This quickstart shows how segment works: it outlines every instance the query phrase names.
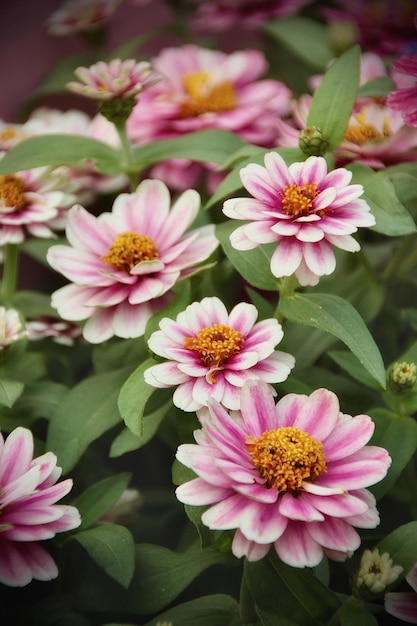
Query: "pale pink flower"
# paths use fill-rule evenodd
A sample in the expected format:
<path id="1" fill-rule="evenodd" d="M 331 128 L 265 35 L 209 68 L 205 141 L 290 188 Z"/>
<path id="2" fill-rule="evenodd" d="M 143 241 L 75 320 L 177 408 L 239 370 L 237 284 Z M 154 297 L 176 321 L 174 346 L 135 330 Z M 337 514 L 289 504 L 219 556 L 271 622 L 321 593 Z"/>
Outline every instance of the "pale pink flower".
<path id="1" fill-rule="evenodd" d="M 73 482 L 70 478 L 57 483 L 63 471 L 56 464 L 58 459 L 51 451 L 33 459 L 34 447 L 32 434 L 27 428 L 17 427 L 9 435 L 5 441 L 0 433 L 0 582 L 9 586 L 26 586 L 33 579 L 45 581 L 58 577 L 57 565 L 47 551 L 40 545 L 39 541 L 50 539 L 57 533 L 77 528 L 81 522 L 78 510 L 72 506 L 54 504 L 68 494 L 72 487 Z"/>
<path id="2" fill-rule="evenodd" d="M 268 319 L 256 323 L 258 312 L 254 305 L 242 302 L 236 305 L 229 314 L 223 302 L 218 297 L 206 297 L 200 302 L 194 302 L 178 315 L 175 321 L 164 317 L 159 324 L 160 329 L 150 336 L 148 346 L 156 354 L 170 360 L 151 367 L 144 372 L 145 381 L 152 386 L 164 388 L 177 386 L 172 399 L 175 405 L 185 411 L 194 411 L 206 405 L 211 396 L 230 409 L 238 409 L 240 404 L 240 389 L 247 379 L 263 380 L 269 383 L 277 383 L 286 380 L 295 363 L 294 357 L 287 353 L 275 350 L 275 346 L 280 342 L 283 336 L 283 329 L 276 319 Z"/>
<path id="3" fill-rule="evenodd" d="M 265 167 L 251 163 L 239 171 L 243 186 L 253 197 L 231 198 L 224 203 L 223 212 L 232 219 L 250 221 L 239 227 L 229 236 L 233 248 L 243 251 L 253 249 L 262 244 L 277 242 L 277 246 L 272 255 L 270 266 L 272 274 L 278 278 L 295 274 L 301 285 L 317 285 L 321 276 L 330 274 L 335 270 L 336 261 L 332 246 L 354 253 L 360 249 L 360 245 L 352 236 L 360 226 L 371 226 L 376 223 L 367 203 L 359 198 L 363 193 L 363 185 L 351 184 L 352 172 L 340 167 L 328 173 L 326 160 L 322 157 L 310 157 L 304 162 L 294 162 L 289 167 L 278 153 L 270 152 L 265 155 Z"/>
<path id="4" fill-rule="evenodd" d="M 125 99 L 135 96 L 155 83 L 157 77 L 153 72 L 150 64 L 146 61 L 142 61 L 138 62 L 134 59 L 114 59 L 109 62 L 99 61 L 89 67 L 77 67 L 74 73 L 80 82 L 74 81 L 67 83 L 67 88 L 74 92 L 89 98 L 101 101 L 108 101 L 118 98 Z"/>
<path id="5" fill-rule="evenodd" d="M 366 446 L 374 430 L 374 425 L 369 415 L 352 416 L 341 413 L 337 396 L 327 389 L 318 389 L 310 395 L 288 394 L 275 405 L 272 392 L 264 381 L 248 381 L 242 388 L 240 411 L 230 413 L 214 399 L 209 399 L 208 408 L 197 413 L 203 427 L 194 433 L 196 444 L 180 444 L 176 458 L 198 476 L 177 488 L 176 495 L 181 502 L 194 506 L 210 506 L 201 516 L 202 523 L 213 530 L 235 530 L 232 546 L 233 555 L 255 561 L 263 558 L 272 546 L 282 561 L 294 567 L 315 567 L 325 555 L 341 562 L 360 546 L 361 539 L 355 528 L 374 528 L 380 523 L 374 496 L 365 488 L 384 478 L 392 460 L 386 450 L 376 446 Z"/>
<path id="6" fill-rule="evenodd" d="M 48 19 L 46 25 L 50 34 L 60 36 L 68 35 L 80 32 L 92 31 L 105 25 L 123 0 L 66 0 Z"/>
<path id="7" fill-rule="evenodd" d="M 10 344 L 15 342 L 26 336 L 27 332 L 23 327 L 21 319 L 18 312 L 14 309 L 10 308 L 0 307 L 0 351 Z"/>
<path id="8" fill-rule="evenodd" d="M 221 51 L 202 48 L 192 44 L 179 47 L 163 49 L 152 61 L 152 66 L 163 79 L 144 93 L 127 121 L 128 134 L 133 144 L 139 145 L 160 139 L 172 138 L 194 131 L 212 128 L 233 132 L 249 143 L 270 147 L 274 144 L 277 133 L 275 119 L 289 113 L 291 92 L 282 82 L 270 79 L 260 79 L 267 70 L 267 62 L 262 52 L 255 50 L 240 51 L 228 54 Z M 174 167 L 175 175 L 170 177 L 177 190 L 186 188 L 187 170 L 184 161 L 179 163 L 168 161 Z M 205 170 L 203 165 L 193 164 L 193 170 L 199 169 L 200 175 Z M 210 171 L 217 166 L 209 164 Z"/>
<path id="9" fill-rule="evenodd" d="M 77 204 L 69 210 L 66 233 L 70 246 L 58 245 L 49 248 L 47 257 L 50 265 L 72 282 L 52 293 L 52 305 L 63 319 L 74 321 L 87 320 L 82 333 L 88 342 L 99 343 L 115 335 L 124 338 L 142 336 L 147 322 L 152 315 L 166 306 L 172 295 L 171 289 L 176 282 L 193 274 L 201 268 L 195 266 L 207 259 L 219 244 L 214 234 L 214 226 L 210 224 L 186 233 L 199 212 L 200 196 L 194 189 L 184 192 L 170 208 L 170 194 L 163 182 L 154 180 L 144 180 L 133 194 L 120 194 L 116 199 L 111 213 L 105 212 L 96 217 Z"/>
<path id="10" fill-rule="evenodd" d="M 191 23 L 199 32 L 212 32 L 217 33 L 234 28 L 257 28 L 266 21 L 290 16 L 295 14 L 302 8 L 312 2 L 312 0 L 272 0 L 239 0 L 213 0 L 209 2 L 202 0 L 194 0 L 196 7 Z"/>
<path id="11" fill-rule="evenodd" d="M 411 77 L 415 77 L 413 86 L 401 88 L 394 92 L 388 95 L 387 102 L 389 106 L 401 112 L 403 118 L 407 126 L 417 128 L 417 55 L 411 55 L 402 57 L 394 63 L 394 69 L 398 72 L 403 73 Z"/>
<path id="12" fill-rule="evenodd" d="M 56 236 L 54 231 L 60 229 L 60 221 L 56 222 L 74 201 L 74 186 L 69 178 L 46 167 L 41 167 L 0 176 L 0 246 L 10 243 L 17 244 L 21 243 L 29 236 L 48 238 Z"/>
<path id="13" fill-rule="evenodd" d="M 26 321 L 26 328 L 29 341 L 39 341 L 50 337 L 55 343 L 68 346 L 74 345 L 74 341 L 82 336 L 82 329 L 77 325 L 73 323 L 63 321 L 58 318 L 48 317 L 40 317 L 40 318 Z"/>
<path id="14" fill-rule="evenodd" d="M 410 623 L 417 624 L 417 563 L 411 570 L 406 577 L 407 582 L 410 584 L 414 591 L 415 592 L 389 592 L 385 594 L 384 605 L 386 612 L 403 621 Z"/>

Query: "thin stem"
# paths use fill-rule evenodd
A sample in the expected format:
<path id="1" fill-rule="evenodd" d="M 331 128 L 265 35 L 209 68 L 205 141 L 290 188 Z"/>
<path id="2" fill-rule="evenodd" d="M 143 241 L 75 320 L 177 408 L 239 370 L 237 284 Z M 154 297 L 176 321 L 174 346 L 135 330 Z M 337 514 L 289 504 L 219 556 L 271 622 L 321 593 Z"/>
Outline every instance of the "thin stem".
<path id="1" fill-rule="evenodd" d="M 3 273 L 0 293 L 1 295 L 2 303 L 8 300 L 14 295 L 16 288 L 18 268 L 19 252 L 18 246 L 14 244 L 6 244 L 4 248 L 4 254 Z"/>
<path id="2" fill-rule="evenodd" d="M 125 123 L 115 125 L 119 135 L 121 143 L 122 151 L 124 159 L 124 165 L 125 169 L 130 181 L 130 185 L 132 190 L 136 189 L 138 182 L 138 173 L 134 170 L 133 165 L 133 160 L 131 144 L 127 135 Z"/>

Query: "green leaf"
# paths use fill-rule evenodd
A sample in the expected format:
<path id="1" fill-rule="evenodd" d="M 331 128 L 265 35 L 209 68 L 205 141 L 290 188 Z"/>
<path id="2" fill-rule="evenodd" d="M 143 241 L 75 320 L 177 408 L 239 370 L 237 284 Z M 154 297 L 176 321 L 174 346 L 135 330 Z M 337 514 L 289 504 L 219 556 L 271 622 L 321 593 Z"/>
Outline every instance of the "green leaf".
<path id="1" fill-rule="evenodd" d="M 411 417 L 397 417 L 387 410 L 381 409 L 372 410 L 367 411 L 375 422 L 377 427 L 371 442 L 373 445 L 377 445 L 387 449 L 392 459 L 392 464 L 385 479 L 371 488 L 376 498 L 380 498 L 388 492 L 395 483 L 400 474 L 414 454 L 417 448 L 417 424 Z"/>
<path id="2" fill-rule="evenodd" d="M 153 438 L 157 431 L 169 408 L 173 406 L 171 400 L 159 408 L 143 417 L 142 422 L 142 432 L 141 436 L 136 435 L 128 428 L 123 429 L 121 433 L 114 439 L 110 451 L 110 457 L 113 458 L 118 457 L 128 452 L 141 448 Z"/>
<path id="3" fill-rule="evenodd" d="M 114 524 L 106 523 L 102 524 L 70 536 L 71 538 L 77 540 L 85 549 L 93 560 L 112 578 L 125 588 L 127 588 L 131 582 L 135 567 L 134 554 L 134 541 L 132 535 L 126 527 Z"/>
<path id="4" fill-rule="evenodd" d="M 374 98 L 383 97 L 387 96 L 390 92 L 395 90 L 396 88 L 394 81 L 390 77 L 386 76 L 382 76 L 369 81 L 359 87 L 357 94 L 357 98 Z"/>
<path id="5" fill-rule="evenodd" d="M 348 346 L 371 376 L 385 389 L 386 385 L 385 367 L 379 350 L 373 338 L 363 320 L 354 307 L 346 300 L 338 296 L 329 294 L 303 294 L 297 293 L 291 296 L 285 296 L 280 299 L 279 309 L 284 317 L 301 324 L 318 328 L 334 335 Z"/>
<path id="6" fill-rule="evenodd" d="M 73 388 L 64 398 L 50 422 L 47 439 L 47 449 L 54 451 L 57 455 L 64 473 L 72 469 L 90 444 L 120 421 L 120 414 L 117 407 L 117 399 L 120 388 L 131 368 L 100 374 L 87 378 Z"/>
<path id="7" fill-rule="evenodd" d="M 417 521 L 413 521 L 397 528 L 377 544 L 377 548 L 381 554 L 388 552 L 393 561 L 393 565 L 401 565 L 404 570 L 393 586 L 397 586 L 410 570 L 417 561 Z"/>
<path id="8" fill-rule="evenodd" d="M 144 379 L 144 371 L 156 363 L 153 359 L 147 359 L 137 368 L 133 371 L 121 387 L 117 401 L 120 414 L 126 425 L 134 435 L 141 437 L 143 433 L 143 416 L 146 404 L 151 396 L 157 389 L 147 384 Z"/>
<path id="9" fill-rule="evenodd" d="M 263 25 L 263 29 L 274 38 L 283 44 L 297 56 L 308 65 L 316 70 L 324 70 L 327 64 L 334 56 L 329 40 L 326 27 L 318 21 L 302 17 L 296 17 L 271 21 Z"/>
<path id="10" fill-rule="evenodd" d="M 37 381 L 32 383 L 28 383 L 25 387 L 24 391 L 17 401 L 15 408 L 20 414 L 38 418 L 50 419 L 68 392 L 67 386 L 50 381 Z"/>
<path id="11" fill-rule="evenodd" d="M 374 378 L 362 367 L 355 355 L 350 352 L 344 351 L 329 351 L 328 354 L 333 360 L 353 378 L 359 382 L 373 389 L 380 390 L 380 386 L 376 382 Z"/>
<path id="12" fill-rule="evenodd" d="M 378 621 L 366 608 L 363 603 L 353 598 L 349 598 L 343 605 L 339 611 L 338 614 L 340 621 L 340 626 L 378 626 Z"/>
<path id="13" fill-rule="evenodd" d="M 143 167 L 165 160 L 178 158 L 204 162 L 212 162 L 220 164 L 228 158 L 228 156 L 246 143 L 235 134 L 230 132 L 217 129 L 206 129 L 199 131 L 188 133 L 177 138 L 160 140 L 132 149 L 134 163 L 138 167 Z"/>
<path id="14" fill-rule="evenodd" d="M 0 174 L 6 174 L 43 166 L 78 165 L 90 161 L 95 161 L 97 171 L 104 173 L 113 174 L 122 172 L 120 153 L 108 144 L 86 137 L 67 134 L 50 134 L 28 138 L 22 141 L 9 151 L 0 161 Z"/>
<path id="15" fill-rule="evenodd" d="M 235 250 L 232 246 L 229 239 L 230 235 L 235 229 L 241 225 L 240 221 L 231 220 L 216 226 L 216 235 L 219 240 L 226 255 L 237 271 L 252 285 L 261 289 L 275 291 L 278 289 L 278 281 L 272 274 L 270 270 L 270 259 L 276 244 L 269 244 L 260 246 L 252 250 L 244 251 Z"/>
<path id="16" fill-rule="evenodd" d="M 24 388 L 24 384 L 22 382 L 3 378 L 0 381 L 0 404 L 9 408 L 11 408 L 22 393 Z"/>
<path id="17" fill-rule="evenodd" d="M 245 575 L 249 590 L 260 614 L 274 614 L 291 621 L 298 626 L 320 626 L 328 621 L 341 605 L 335 594 L 318 580 L 310 570 L 294 568 L 285 564 L 273 553 L 259 562 L 245 562 Z"/>
<path id="18" fill-rule="evenodd" d="M 365 193 L 362 197 L 369 205 L 376 220 L 376 225 L 371 228 L 377 232 L 392 237 L 410 234 L 416 232 L 416 226 L 411 216 L 399 199 L 396 193 L 395 188 L 387 172 L 383 171 L 375 172 L 366 166 L 359 164 L 353 164 L 346 167 L 353 172 L 353 182 L 356 184 L 363 184 Z"/>
<path id="19" fill-rule="evenodd" d="M 90 526 L 110 509 L 115 503 L 128 485 L 131 477 L 131 473 L 115 474 L 88 487 L 76 500 L 74 504 L 78 509 L 81 515 L 82 523 L 79 529 L 84 529 Z"/>
<path id="20" fill-rule="evenodd" d="M 159 330 L 159 323 L 163 318 L 167 317 L 174 320 L 178 314 L 185 309 L 190 302 L 191 296 L 191 288 L 190 281 L 181 282 L 179 293 L 169 305 L 168 307 L 157 313 L 149 319 L 145 329 L 145 335 L 144 333 L 145 342 L 148 342 L 150 336 L 154 331 Z"/>
<path id="21" fill-rule="evenodd" d="M 328 150 L 332 151 L 339 146 L 344 138 L 356 97 L 359 82 L 360 64 L 360 49 L 357 45 L 348 50 L 334 61 L 326 72 L 313 96 L 307 119 L 307 127 L 315 126 L 321 129 L 329 144 Z"/>
<path id="22" fill-rule="evenodd" d="M 203 596 L 182 604 L 176 606 L 161 614 L 156 618 L 146 623 L 146 626 L 158 626 L 164 623 L 177 624 L 184 626 L 236 626 L 240 624 L 239 615 L 239 606 L 236 601 L 230 596 L 223 594 L 215 594 L 208 596 Z"/>

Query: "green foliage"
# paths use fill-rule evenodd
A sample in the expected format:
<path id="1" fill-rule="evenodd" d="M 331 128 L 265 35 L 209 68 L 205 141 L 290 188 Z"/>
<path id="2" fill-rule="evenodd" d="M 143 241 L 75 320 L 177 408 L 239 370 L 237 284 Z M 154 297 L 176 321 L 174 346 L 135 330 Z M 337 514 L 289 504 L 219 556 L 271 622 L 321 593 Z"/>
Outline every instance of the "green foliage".
<path id="1" fill-rule="evenodd" d="M 80 529 L 85 529 L 89 527 L 108 511 L 122 494 L 123 490 L 127 488 L 131 475 L 128 473 L 114 475 L 104 479 L 88 487 L 74 502 L 80 513 L 82 522 Z"/>

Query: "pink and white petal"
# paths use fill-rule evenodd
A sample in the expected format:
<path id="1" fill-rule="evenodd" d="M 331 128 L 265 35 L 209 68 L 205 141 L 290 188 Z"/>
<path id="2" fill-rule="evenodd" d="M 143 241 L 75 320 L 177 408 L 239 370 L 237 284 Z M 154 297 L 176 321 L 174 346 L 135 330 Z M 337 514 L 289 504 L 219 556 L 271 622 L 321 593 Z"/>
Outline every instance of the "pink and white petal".
<path id="1" fill-rule="evenodd" d="M 91 296 L 88 300 L 85 301 L 85 306 L 94 308 L 109 307 L 114 306 L 127 299 L 130 292 L 130 286 L 118 283 L 113 283 L 111 286 L 93 290 L 90 290 Z"/>
<path id="2" fill-rule="evenodd" d="M 201 408 L 202 405 L 194 400 L 193 396 L 194 380 L 190 380 L 187 382 L 183 383 L 178 386 L 174 392 L 173 397 L 173 402 L 175 406 L 187 412 L 193 412 Z"/>
<path id="3" fill-rule="evenodd" d="M 170 263 L 166 270 L 166 271 L 173 272 L 190 267 L 205 260 L 215 251 L 219 244 L 215 234 L 214 224 L 209 224 L 193 231 L 194 234 L 198 234 L 198 237 L 194 238 L 190 238 L 188 247 L 182 254 Z"/>
<path id="4" fill-rule="evenodd" d="M 295 273 L 295 275 L 299 282 L 301 286 L 316 286 L 319 282 L 320 276 L 316 275 L 306 264 L 303 259 Z"/>
<path id="5" fill-rule="evenodd" d="M 246 557 L 248 561 L 255 562 L 260 560 L 265 557 L 269 550 L 270 545 L 266 544 L 258 544 L 247 539 L 244 536 L 239 529 L 235 532 L 232 544 L 232 553 L 238 558 Z"/>
<path id="6" fill-rule="evenodd" d="M 225 379 L 226 384 L 225 384 L 223 396 L 222 400 L 222 404 L 228 409 L 232 410 L 236 410 L 240 409 L 240 386 L 235 386 L 231 384 Z"/>
<path id="7" fill-rule="evenodd" d="M 244 230 L 246 236 L 248 240 L 255 242 L 258 244 L 266 244 L 275 242 L 279 239 L 279 235 L 276 234 L 273 229 L 273 224 L 272 220 L 269 225 L 267 221 L 259 221 L 257 222 L 252 222 L 245 225 Z"/>
<path id="8" fill-rule="evenodd" d="M 257 248 L 260 244 L 249 239 L 246 235 L 245 230 L 247 225 L 244 225 L 239 227 L 231 233 L 229 238 L 231 244 L 233 248 L 241 251 L 250 250 Z"/>
<path id="9" fill-rule="evenodd" d="M 323 551 L 321 545 L 315 541 L 308 531 L 308 527 L 305 523 L 296 521 L 290 521 L 285 531 L 278 540 L 274 543 L 274 547 L 278 555 L 283 562 L 293 567 L 303 568 L 306 567 L 313 567 L 319 564 L 323 557 Z"/>
<path id="10" fill-rule="evenodd" d="M 133 305 L 126 301 L 124 301 L 115 307 L 113 317 L 113 327 L 114 333 L 117 337 L 126 338 L 135 338 L 143 336 L 148 321 L 154 312 L 149 302 L 137 305 Z"/>
<path id="11" fill-rule="evenodd" d="M 234 424 L 231 418 L 228 420 L 226 432 L 213 426 L 210 421 L 203 419 L 205 430 L 209 437 L 211 442 L 221 454 L 220 458 L 213 459 L 213 463 L 225 473 L 230 469 L 232 478 L 231 483 L 235 482 L 254 483 L 257 475 L 245 445 L 244 444 L 244 436 L 239 426 Z M 211 399 L 210 410 L 213 401 Z M 233 468 L 229 465 L 233 462 Z"/>
<path id="12" fill-rule="evenodd" d="M 90 251 L 98 257 L 107 253 L 115 238 L 116 234 L 109 224 L 98 221 L 96 217 L 87 211 L 81 205 L 76 205 L 68 210 L 67 217 L 66 236 L 71 246 L 80 250 Z"/>
<path id="13" fill-rule="evenodd" d="M 136 285 L 132 286 L 129 291 L 128 301 L 131 306 L 141 305 L 159 297 L 175 284 L 175 278 L 169 281 L 169 285 L 165 285 L 158 273 L 158 277 L 148 276 L 147 277 L 143 276 Z"/>
<path id="14" fill-rule="evenodd" d="M 201 519 L 204 525 L 213 530 L 227 530 L 240 528 L 242 518 L 245 514 L 246 510 L 251 507 L 253 503 L 251 501 L 237 493 L 217 503 L 204 512 Z"/>
<path id="15" fill-rule="evenodd" d="M 111 277 L 101 273 L 104 268 L 104 265 L 100 258 L 88 251 L 81 250 L 62 245 L 57 245 L 49 248 L 47 255 L 48 263 L 56 270 L 62 274 L 69 280 L 83 286 L 105 286 L 110 285 L 114 282 Z"/>
<path id="16" fill-rule="evenodd" d="M 162 363 L 149 367 L 144 373 L 144 379 L 147 384 L 159 388 L 169 388 L 186 382 L 189 378 L 188 376 L 179 370 L 177 364 L 173 362 L 165 362 L 167 363 Z"/>
<path id="17" fill-rule="evenodd" d="M 56 565 L 50 556 L 42 547 L 37 544 L 20 544 L 8 541 L 3 538 L 0 541 L 0 582 L 8 586 L 15 587 L 21 587 L 25 586 L 31 582 L 34 576 L 34 564 L 38 564 L 35 568 L 35 573 L 39 575 L 41 571 L 45 572 L 43 579 L 53 579 L 59 574 Z"/>
<path id="18" fill-rule="evenodd" d="M 176 497 L 182 503 L 194 506 L 202 506 L 215 503 L 231 496 L 233 493 L 230 488 L 219 487 L 209 484 L 200 478 L 196 478 L 183 484 L 176 489 Z"/>
<path id="19" fill-rule="evenodd" d="M 196 379 L 194 383 L 192 395 L 194 401 L 203 406 L 207 406 L 207 402 L 210 397 L 220 402 L 222 401 L 225 384 L 223 376 L 216 376 L 216 383 L 208 382 L 206 378 L 201 377 Z"/>
<path id="20" fill-rule="evenodd" d="M 176 201 L 172 206 L 170 213 L 166 219 L 160 232 L 161 242 L 163 240 L 164 250 L 172 246 L 178 240 L 194 221 L 198 213 L 200 205 L 200 196 L 198 192 L 193 189 L 188 189 L 180 195 Z"/>
<path id="21" fill-rule="evenodd" d="M 274 397 L 268 385 L 260 380 L 249 380 L 242 389 L 241 396 L 241 411 L 247 433 L 255 437 L 259 437 L 266 431 L 271 430 L 277 427 Z"/>
<path id="22" fill-rule="evenodd" d="M 279 538 L 285 530 L 289 520 L 283 515 L 281 515 L 276 504 L 268 505 L 257 502 L 252 502 L 250 506 L 246 508 L 240 519 L 240 530 L 248 540 L 263 544 L 271 544 Z"/>
<path id="23" fill-rule="evenodd" d="M 298 414 L 302 409 L 308 400 L 308 396 L 300 394 L 290 393 L 282 397 L 276 404 L 276 412 L 277 426 L 280 427 L 293 426 L 297 418 Z"/>
<path id="24" fill-rule="evenodd" d="M 14 525 L 23 525 L 28 526 L 48 524 L 62 517 L 63 513 L 57 506 L 49 505 L 26 506 L 23 501 L 20 507 L 12 506 L 6 508 L 2 516 L 2 523 Z"/>
<path id="25" fill-rule="evenodd" d="M 391 463 L 391 460 L 386 450 L 376 446 L 366 446 L 357 452 L 340 460 L 329 463 L 327 473 L 320 476 L 316 482 L 320 485 L 332 487 L 342 487 L 347 490 L 354 489 L 360 489 L 376 483 L 384 478 Z"/>
<path id="26" fill-rule="evenodd" d="M 245 346 L 247 343 L 248 335 L 254 326 L 258 316 L 258 310 L 254 305 L 242 302 L 234 306 L 229 315 L 227 325 L 240 332 L 245 339 Z"/>
<path id="27" fill-rule="evenodd" d="M 384 607 L 386 612 L 395 617 L 408 623 L 417 624 L 417 594 L 410 592 L 388 592 L 384 598 Z"/>
<path id="28" fill-rule="evenodd" d="M 235 354 L 230 358 L 230 362 L 226 365 L 232 369 L 242 369 L 242 370 L 251 368 L 257 364 L 260 358 L 260 356 L 257 351 L 251 351 L 243 350 Z M 271 349 L 269 352 L 273 351 Z"/>
<path id="29" fill-rule="evenodd" d="M 334 549 L 344 552 L 349 551 L 355 551 L 360 545 L 361 541 L 360 537 L 353 527 L 343 519 L 329 517 L 323 522 L 313 522 L 309 524 L 308 531 L 315 541 L 325 548 Z"/>
<path id="30" fill-rule="evenodd" d="M 217 487 L 231 488 L 232 487 L 230 479 L 217 469 L 213 463 L 213 456 L 210 456 L 211 449 L 205 450 L 203 452 L 199 445 L 191 444 L 181 444 L 177 450 L 176 457 L 182 464 L 191 469 L 201 478 L 206 482 Z M 214 454 L 214 449 L 212 451 Z"/>
<path id="31" fill-rule="evenodd" d="M 279 351 L 276 351 L 265 359 L 261 361 L 253 368 L 249 371 L 249 375 L 255 375 L 264 380 L 265 382 L 273 384 L 285 381 L 288 377 L 295 364 L 295 358 L 290 354 Z"/>
<path id="32" fill-rule="evenodd" d="M 95 344 L 100 343 L 114 336 L 113 323 L 113 318 L 115 311 L 115 307 L 110 307 L 108 308 L 93 310 L 90 318 L 83 327 L 83 335 L 87 342 Z"/>
<path id="33" fill-rule="evenodd" d="M 58 576 L 58 569 L 55 562 L 46 550 L 42 546 L 37 543 L 32 543 L 30 544 L 26 544 L 19 546 L 22 550 L 25 559 L 32 572 L 32 577 L 37 580 L 44 581 L 48 581 L 54 579 Z"/>
<path id="34" fill-rule="evenodd" d="M 269 206 L 273 206 L 276 204 L 278 196 L 278 188 L 266 169 L 260 165 L 251 163 L 240 170 L 240 177 L 243 185 L 251 195 L 265 203 Z"/>
<path id="35" fill-rule="evenodd" d="M 40 467 L 33 466 L 23 474 L 19 476 L 14 480 L 7 483 L 2 486 L 1 494 L 1 498 L 2 507 L 4 507 L 12 502 L 24 497 L 29 494 L 35 491 L 39 483 L 40 471 Z"/>
<path id="36" fill-rule="evenodd" d="M 256 349 L 261 359 L 264 358 L 270 354 L 270 349 L 276 346 L 282 339 L 284 334 L 282 327 L 276 319 L 266 319 L 268 320 L 263 320 L 254 325 L 245 335 L 245 349 L 252 350 Z M 235 328 L 240 329 L 235 326 L 232 326 Z M 242 334 L 245 334 L 241 331 Z"/>
<path id="37" fill-rule="evenodd" d="M 253 484 L 255 471 L 252 466 L 251 468 L 247 458 L 246 460 L 247 467 L 242 466 L 239 458 L 235 461 L 228 459 L 221 458 L 219 459 L 214 459 L 213 462 L 217 469 L 218 469 L 231 479 L 231 484 L 237 483 L 248 484 Z"/>
<path id="38" fill-rule="evenodd" d="M 317 510 L 308 498 L 307 494 L 301 494 L 297 497 L 291 492 L 286 492 L 280 496 L 278 503 L 278 507 L 281 514 L 291 520 L 298 520 L 306 522 L 318 521 L 322 521 L 325 519 L 321 512 Z"/>
<path id="39" fill-rule="evenodd" d="M 0 471 L 2 491 L 7 484 L 23 476 L 30 468 L 33 457 L 33 453 L 34 447 L 32 434 L 30 430 L 22 427 L 18 427 L 11 431 L 6 440 L 3 447 L 2 453 L 0 457 Z"/>
<path id="40" fill-rule="evenodd" d="M 88 300 L 101 292 L 100 288 L 93 289 L 71 284 L 63 287 L 52 293 L 51 300 L 51 306 L 57 309 L 59 314 L 63 319 L 73 321 L 80 321 L 88 318 L 93 315 L 94 309 L 87 307 L 86 304 Z"/>
<path id="41" fill-rule="evenodd" d="M 297 221 L 292 221 L 281 219 L 274 223 L 271 227 L 271 229 L 276 235 L 284 237 L 290 237 L 297 234 L 300 229 L 300 223 Z M 278 238 L 281 239 L 281 237 Z"/>
<path id="42" fill-rule="evenodd" d="M 325 239 L 330 243 L 336 247 L 343 250 L 350 252 L 356 252 L 360 250 L 360 246 L 359 242 L 354 239 L 351 235 L 340 235 L 326 234 Z"/>
<path id="43" fill-rule="evenodd" d="M 368 415 L 358 415 L 337 425 L 323 442 L 326 459 L 327 462 L 339 460 L 356 452 L 362 448 L 370 439 L 374 431 L 375 427 L 374 423 Z"/>
<path id="44" fill-rule="evenodd" d="M 279 495 L 277 490 L 266 488 L 265 485 L 260 482 L 262 480 L 259 476 L 259 482 L 250 484 L 243 484 L 243 483 L 234 485 L 234 490 L 239 493 L 246 498 L 252 501 L 256 501 L 265 504 L 270 505 L 276 503 Z"/>
<path id="45" fill-rule="evenodd" d="M 325 178 L 327 174 L 327 164 L 326 160 L 322 157 L 318 156 L 311 156 L 306 159 L 300 168 L 299 179 L 295 181 L 299 184 L 303 185 L 307 183 L 316 183 L 319 188 L 322 182 Z"/>
<path id="46" fill-rule="evenodd" d="M 342 518 L 355 515 L 360 515 L 364 513 L 368 510 L 368 505 L 361 499 L 347 493 L 339 494 L 326 497 L 316 495 L 309 493 L 304 493 L 302 497 L 309 502 L 311 506 L 328 516 Z"/>
<path id="47" fill-rule="evenodd" d="M 416 593 L 417 593 L 417 564 L 414 565 L 414 566 L 407 575 L 406 578 L 407 582 L 409 583 Z"/>
<path id="48" fill-rule="evenodd" d="M 337 195 L 337 191 L 334 187 L 330 187 L 322 190 L 314 200 L 313 203 L 314 211 L 319 212 L 320 210 L 328 208 L 330 205 L 333 209 L 333 202 Z"/>
<path id="49" fill-rule="evenodd" d="M 282 190 L 287 186 L 292 184 L 294 181 L 287 165 L 281 155 L 275 152 L 270 152 L 265 154 L 264 160 L 265 166 L 269 174 L 270 178 L 273 182 L 277 191 Z M 277 197 L 277 193 L 276 191 L 275 197 Z"/>
<path id="50" fill-rule="evenodd" d="M 325 440 L 329 435 L 337 423 L 340 409 L 338 398 L 334 393 L 326 389 L 316 389 L 308 398 L 300 409 L 293 423 L 294 426 L 305 432 L 308 432 L 312 437 L 321 442 Z"/>
<path id="51" fill-rule="evenodd" d="M 320 241 L 324 238 L 324 234 L 320 226 L 316 226 L 313 224 L 308 223 L 302 225 L 299 229 L 296 237 L 298 241 L 314 243 Z"/>
<path id="52" fill-rule="evenodd" d="M 277 247 L 273 253 L 271 259 L 270 266 L 272 274 L 276 277 L 291 276 L 297 269 L 303 257 L 303 248 L 305 244 L 301 243 L 294 237 L 288 237 L 280 240 Z"/>
<path id="53" fill-rule="evenodd" d="M 323 182 L 326 187 L 335 187 L 339 190 L 343 189 L 349 185 L 352 178 L 352 172 L 344 168 L 337 168 L 330 171 L 326 176 Z"/>
<path id="54" fill-rule="evenodd" d="M 135 193 L 131 195 L 131 206 L 121 207 L 123 215 L 129 215 L 132 221 L 133 231 L 142 234 L 149 235 L 153 240 L 158 241 L 160 232 L 168 216 L 171 202 L 170 194 L 168 188 L 162 181 L 153 179 L 148 179 L 142 181 L 137 188 Z M 118 206 L 114 203 L 113 211 L 115 222 L 118 223 Z M 121 232 L 125 229 L 123 224 L 120 224 Z M 148 207 L 152 207 L 151 212 Z"/>
<path id="55" fill-rule="evenodd" d="M 232 219 L 243 220 L 259 220 L 267 212 L 267 208 L 263 202 L 254 198 L 233 198 L 225 201 L 223 205 L 223 213 Z"/>
<path id="56" fill-rule="evenodd" d="M 336 260 L 330 244 L 325 239 L 312 243 L 307 242 L 303 244 L 303 254 L 305 263 L 312 272 L 318 276 L 327 275 L 333 273 L 336 267 Z"/>
<path id="57" fill-rule="evenodd" d="M 363 186 L 359 184 L 353 184 L 346 187 L 338 190 L 337 197 L 332 203 L 332 208 L 336 208 L 342 207 L 359 198 L 363 194 L 364 190 Z"/>

